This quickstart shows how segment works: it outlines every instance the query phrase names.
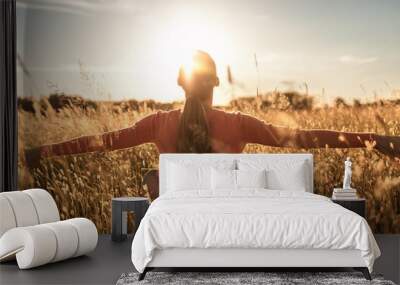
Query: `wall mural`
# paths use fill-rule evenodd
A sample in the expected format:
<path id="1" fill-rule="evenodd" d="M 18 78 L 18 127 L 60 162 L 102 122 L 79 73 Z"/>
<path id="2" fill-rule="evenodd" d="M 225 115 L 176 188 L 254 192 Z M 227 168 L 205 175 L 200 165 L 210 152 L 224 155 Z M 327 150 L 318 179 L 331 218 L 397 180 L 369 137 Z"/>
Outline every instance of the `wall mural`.
<path id="1" fill-rule="evenodd" d="M 395 13 L 400 7 L 398 1 L 389 1 L 384 6 L 374 1 L 334 3 L 315 1 L 254 1 L 249 4 L 244 1 L 205 1 L 189 3 L 185 1 L 83 1 L 17 0 L 18 55 L 19 189 L 41 187 L 51 192 L 59 207 L 62 219 L 83 216 L 94 220 L 100 232 L 110 232 L 111 198 L 121 196 L 148 196 L 148 190 L 143 184 L 143 177 L 149 170 L 157 168 L 159 152 L 200 151 L 267 153 L 312 152 L 315 158 L 315 193 L 331 197 L 334 187 L 342 187 L 345 158 L 350 157 L 352 161 L 352 187 L 357 189 L 359 196 L 367 198 L 367 220 L 375 233 L 400 233 L 400 77 L 398 73 L 400 41 L 393 27 L 400 27 L 400 20 Z M 212 134 L 214 129 L 166 128 L 157 144 L 146 143 L 165 120 L 158 112 L 184 108 L 186 94 L 192 103 L 185 106 L 193 113 L 198 111 L 198 101 L 207 102 L 210 90 L 214 90 L 213 107 L 223 111 L 245 114 L 266 122 L 268 127 L 259 128 L 251 123 L 244 142 L 261 142 L 240 145 L 238 140 L 222 145 L 216 140 L 203 140 L 205 130 Z M 197 77 L 207 81 L 207 87 L 195 85 Z M 146 117 L 152 121 L 132 127 Z M 302 133 L 297 130 L 323 130 Z"/>

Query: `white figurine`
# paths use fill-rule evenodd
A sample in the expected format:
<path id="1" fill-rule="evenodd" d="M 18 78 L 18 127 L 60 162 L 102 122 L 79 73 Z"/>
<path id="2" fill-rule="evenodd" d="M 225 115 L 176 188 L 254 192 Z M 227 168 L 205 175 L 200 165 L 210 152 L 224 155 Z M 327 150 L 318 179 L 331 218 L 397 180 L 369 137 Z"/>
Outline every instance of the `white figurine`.
<path id="1" fill-rule="evenodd" d="M 351 189 L 351 183 L 352 169 L 351 171 L 352 162 L 350 161 L 350 157 L 347 157 L 346 161 L 345 162 L 345 168 L 343 184 L 343 189 Z"/>

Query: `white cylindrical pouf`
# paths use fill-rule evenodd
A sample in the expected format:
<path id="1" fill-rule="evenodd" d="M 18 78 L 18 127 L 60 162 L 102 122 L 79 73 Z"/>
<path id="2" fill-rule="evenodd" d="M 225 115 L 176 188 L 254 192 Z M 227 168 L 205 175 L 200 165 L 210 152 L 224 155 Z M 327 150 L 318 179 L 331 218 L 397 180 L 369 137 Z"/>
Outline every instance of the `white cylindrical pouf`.
<path id="1" fill-rule="evenodd" d="M 15 228 L 16 226 L 16 222 L 13 210 L 10 203 L 7 198 L 2 196 L 0 192 L 0 238 L 6 232 L 10 229 Z"/>
<path id="2" fill-rule="evenodd" d="M 55 262 L 73 257 L 78 249 L 78 233 L 72 225 L 66 221 L 61 221 L 57 222 L 40 225 L 46 227 L 52 230 L 56 236 L 57 244 L 56 254 L 55 255 L 51 262 Z"/>
<path id="3" fill-rule="evenodd" d="M 82 255 L 94 250 L 96 248 L 98 239 L 98 234 L 97 229 L 93 222 L 85 218 L 75 218 L 64 221 L 69 223 L 74 226 L 78 233 L 78 238 L 79 240 L 78 244 L 78 248 L 74 256 L 74 257 Z"/>
<path id="4" fill-rule="evenodd" d="M 55 234 L 51 229 L 38 225 L 36 226 L 24 227 L 11 229 L 4 234 L 0 240 L 1 242 L 1 246 L 0 251 L 4 253 L 8 252 L 8 254 L 16 254 L 17 263 L 20 269 L 26 269 L 42 265 L 52 261 L 56 253 L 57 243 Z"/>
<path id="5" fill-rule="evenodd" d="M 60 218 L 57 206 L 53 198 L 50 193 L 42 189 L 32 189 L 21 191 L 30 196 L 35 206 L 39 221 L 39 224 L 49 223 L 59 221 Z"/>
<path id="6" fill-rule="evenodd" d="M 30 196 L 22 191 L 14 191 L 10 192 L 4 192 L 0 194 L 9 201 L 14 213 L 17 227 L 22 227 L 35 225 L 39 223 L 37 214 L 36 209 Z"/>

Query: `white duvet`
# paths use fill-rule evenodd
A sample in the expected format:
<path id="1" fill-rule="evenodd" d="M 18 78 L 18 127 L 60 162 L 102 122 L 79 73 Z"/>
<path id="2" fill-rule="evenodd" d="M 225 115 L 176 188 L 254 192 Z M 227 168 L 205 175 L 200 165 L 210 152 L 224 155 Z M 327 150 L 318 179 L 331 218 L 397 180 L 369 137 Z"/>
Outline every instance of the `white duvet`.
<path id="1" fill-rule="evenodd" d="M 305 192 L 249 189 L 231 192 L 220 191 L 218 197 L 204 193 L 200 194 L 196 191 L 173 192 L 165 194 L 154 201 L 141 222 L 132 244 L 132 261 L 136 269 L 141 273 L 152 258 L 155 249 L 176 248 L 260 248 L 343 249 L 359 249 L 367 267 L 372 271 L 374 260 L 381 254 L 366 220 L 354 213 L 332 202 L 326 197 Z"/>

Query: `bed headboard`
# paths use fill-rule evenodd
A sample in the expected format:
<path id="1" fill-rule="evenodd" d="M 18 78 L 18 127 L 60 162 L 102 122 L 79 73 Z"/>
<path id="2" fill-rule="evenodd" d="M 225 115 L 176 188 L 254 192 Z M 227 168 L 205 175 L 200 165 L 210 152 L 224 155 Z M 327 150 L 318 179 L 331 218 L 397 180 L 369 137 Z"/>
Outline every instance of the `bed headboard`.
<path id="1" fill-rule="evenodd" d="M 230 160 L 235 161 L 241 158 L 245 158 L 247 159 L 251 158 L 260 159 L 265 159 L 269 161 L 274 161 L 287 160 L 295 162 L 305 161 L 307 168 L 306 172 L 307 172 L 308 187 L 307 192 L 313 193 L 313 155 L 309 153 L 285 154 L 174 154 L 170 154 L 161 154 L 159 162 L 159 195 L 165 194 L 166 190 L 167 172 L 166 170 L 168 162 L 180 161 L 184 160 L 193 161 L 199 161 L 203 160 L 210 161 L 225 160 L 223 161 Z"/>

